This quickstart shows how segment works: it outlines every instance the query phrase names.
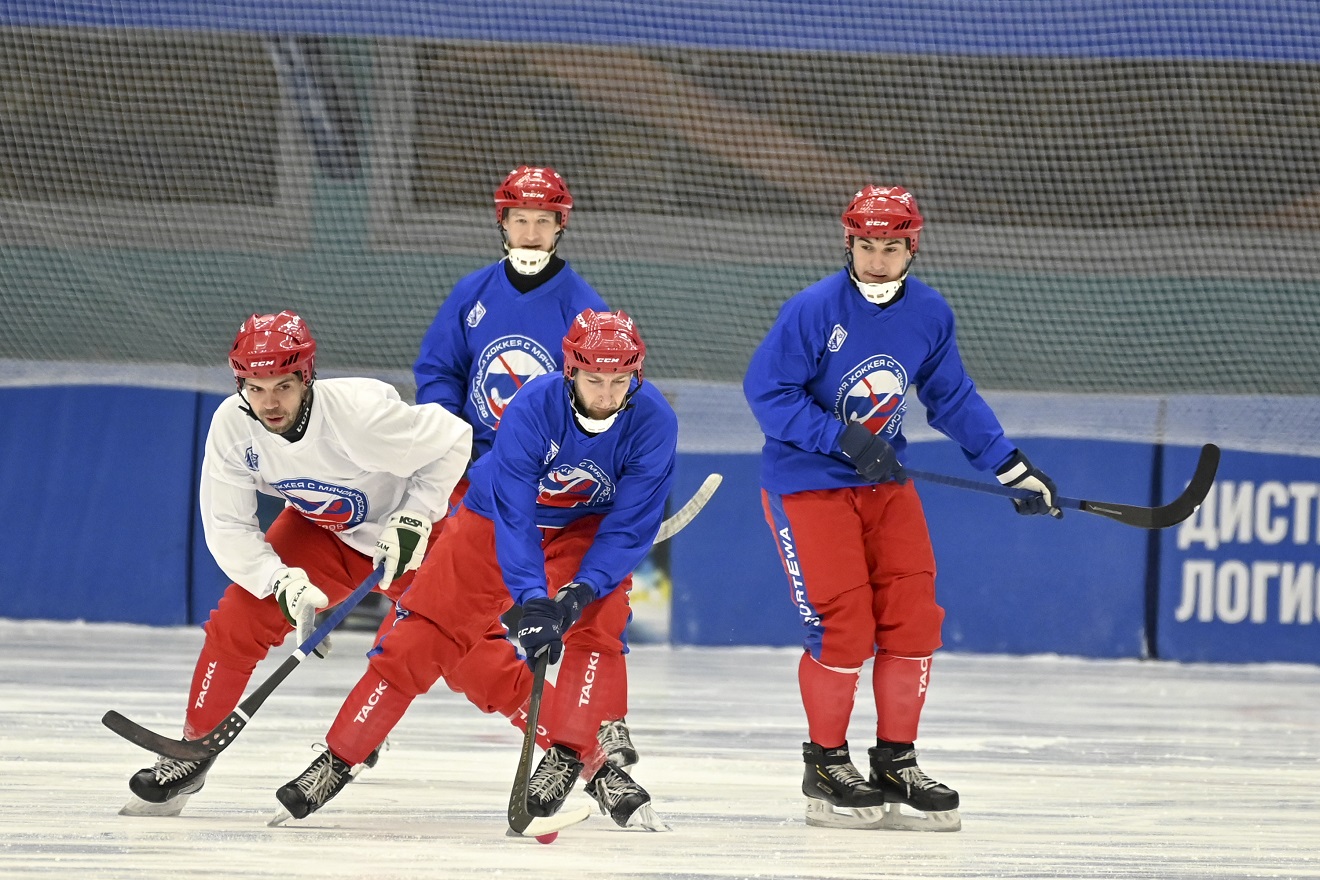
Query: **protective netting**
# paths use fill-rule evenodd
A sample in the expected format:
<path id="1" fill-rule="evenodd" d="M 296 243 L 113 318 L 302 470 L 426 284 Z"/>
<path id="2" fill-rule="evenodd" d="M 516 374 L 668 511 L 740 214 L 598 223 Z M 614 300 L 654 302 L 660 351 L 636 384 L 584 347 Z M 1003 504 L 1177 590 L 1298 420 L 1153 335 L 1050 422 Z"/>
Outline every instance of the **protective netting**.
<path id="1" fill-rule="evenodd" d="M 1033 2 L 923 4 L 891 12 L 850 2 L 518 5 L 408 2 L 321 4 L 33 4 L 19 1 L 0 11 L 0 358 L 5 376 L 66 375 L 72 363 L 156 367 L 180 378 L 221 363 L 238 323 L 251 311 L 300 310 L 318 335 L 325 371 L 388 374 L 405 383 L 423 331 L 455 279 L 501 255 L 490 193 L 516 164 L 551 164 L 565 175 L 577 203 L 561 252 L 614 305 L 635 314 L 650 344 L 649 373 L 661 380 L 735 384 L 783 299 L 842 264 L 840 209 L 864 182 L 901 183 L 914 191 L 928 222 L 915 272 L 942 290 L 958 311 L 964 355 L 981 387 L 1002 392 L 1273 397 L 1301 414 L 1297 424 L 1270 424 L 1271 437 L 1306 441 L 1320 377 L 1320 58 L 1317 17 L 1295 0 L 1097 5 L 1049 17 Z"/>

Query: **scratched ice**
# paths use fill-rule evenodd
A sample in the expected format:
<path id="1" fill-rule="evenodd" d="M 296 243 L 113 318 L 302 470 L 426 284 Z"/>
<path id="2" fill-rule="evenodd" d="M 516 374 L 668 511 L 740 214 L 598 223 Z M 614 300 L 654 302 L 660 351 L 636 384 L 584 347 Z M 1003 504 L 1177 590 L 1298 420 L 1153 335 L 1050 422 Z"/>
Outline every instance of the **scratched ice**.
<path id="1" fill-rule="evenodd" d="M 892 878 L 1320 878 L 1320 667 L 1235 666 L 952 654 L 939 656 L 919 746 L 925 770 L 961 791 L 964 830 L 950 835 L 806 828 L 799 789 L 804 722 L 795 687 L 795 650 L 636 648 L 631 658 L 632 708 L 628 720 L 642 759 L 635 772 L 675 830 L 671 835 L 623 831 L 598 814 L 548 846 L 504 837 L 504 812 L 520 739 L 502 719 L 481 714 L 442 686 L 415 702 L 380 763 L 309 820 L 268 829 L 275 788 L 304 769 L 345 693 L 363 669 L 367 634 L 341 633 L 330 659 L 304 663 L 264 705 L 178 819 L 129 819 L 115 814 L 128 796 L 126 778 L 152 758 L 101 727 L 100 716 L 111 707 L 157 730 L 176 735 L 200 630 L 0 620 L 0 878 L 460 878 Z M 858 710 L 850 736 L 858 756 L 874 737 L 869 711 Z M 256 671 L 259 681 L 289 649 L 284 647 Z M 859 706 L 869 704 L 865 676 Z"/>

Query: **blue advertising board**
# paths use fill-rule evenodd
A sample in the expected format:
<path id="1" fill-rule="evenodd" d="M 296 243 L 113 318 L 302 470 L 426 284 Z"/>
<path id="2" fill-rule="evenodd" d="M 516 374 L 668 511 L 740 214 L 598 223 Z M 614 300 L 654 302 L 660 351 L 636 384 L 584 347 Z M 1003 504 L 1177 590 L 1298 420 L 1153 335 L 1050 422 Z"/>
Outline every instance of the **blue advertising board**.
<path id="1" fill-rule="evenodd" d="M 1228 451 L 1223 454 L 1217 481 L 1195 515 L 1180 526 L 1162 534 L 1158 640 L 1160 658 L 1190 661 L 1254 662 L 1269 661 L 1320 663 L 1320 458 Z M 1179 448 L 1169 450 L 1166 473 L 1171 481 L 1191 472 L 1196 450 Z M 1165 488 L 1175 493 L 1182 487 L 1170 484 Z"/>

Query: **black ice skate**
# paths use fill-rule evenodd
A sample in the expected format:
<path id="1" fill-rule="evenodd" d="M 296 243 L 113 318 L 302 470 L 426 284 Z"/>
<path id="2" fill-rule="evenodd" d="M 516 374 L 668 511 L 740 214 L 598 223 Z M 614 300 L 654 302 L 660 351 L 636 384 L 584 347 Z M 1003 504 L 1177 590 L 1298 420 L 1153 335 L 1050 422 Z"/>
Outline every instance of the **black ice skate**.
<path id="1" fill-rule="evenodd" d="M 130 779 L 129 786 L 134 797 L 120 811 L 120 815 L 135 816 L 175 816 L 179 815 L 190 796 L 203 788 L 207 772 L 214 761 L 214 757 L 201 761 L 184 761 L 160 756 L 153 767 L 141 769 Z"/>
<path id="2" fill-rule="evenodd" d="M 548 817 L 558 812 L 580 775 L 583 765 L 575 751 L 560 745 L 553 745 L 545 754 L 528 782 L 527 801 L 527 810 L 533 817 Z"/>
<path id="3" fill-rule="evenodd" d="M 276 826 L 289 817 L 302 819 L 319 809 L 340 792 L 353 777 L 352 768 L 327 749 L 316 757 L 303 773 L 277 790 L 276 795 L 284 810 L 268 823 Z"/>
<path id="4" fill-rule="evenodd" d="M 813 742 L 803 743 L 804 774 L 801 791 L 807 796 L 806 821 L 807 825 L 855 829 L 877 829 L 884 816 L 884 794 L 865 780 L 851 761 L 846 742 L 839 748 L 825 748 Z"/>
<path id="5" fill-rule="evenodd" d="M 883 827 L 898 830 L 933 831 L 960 831 L 959 796 L 957 792 L 927 776 L 917 765 L 917 753 L 910 744 L 891 744 L 870 749 L 870 781 L 883 792 L 887 806 Z M 915 816 L 902 812 L 903 805 L 920 813 Z"/>
<path id="6" fill-rule="evenodd" d="M 622 769 L 607 761 L 587 784 L 585 791 L 598 805 L 602 814 L 609 816 L 618 826 L 625 828 L 638 828 L 648 831 L 671 831 L 670 827 L 657 815 L 651 805 L 651 796 Z"/>
<path id="7" fill-rule="evenodd" d="M 381 754 L 389 749 L 389 740 L 387 738 L 363 760 L 363 763 L 353 766 L 351 775 L 354 779 L 365 770 L 374 768 L 377 764 L 380 758 Z"/>
<path id="8" fill-rule="evenodd" d="M 631 740 L 629 730 L 624 719 L 610 721 L 603 721 L 598 731 L 598 742 L 610 762 L 626 772 L 638 763 L 639 756 Z"/>

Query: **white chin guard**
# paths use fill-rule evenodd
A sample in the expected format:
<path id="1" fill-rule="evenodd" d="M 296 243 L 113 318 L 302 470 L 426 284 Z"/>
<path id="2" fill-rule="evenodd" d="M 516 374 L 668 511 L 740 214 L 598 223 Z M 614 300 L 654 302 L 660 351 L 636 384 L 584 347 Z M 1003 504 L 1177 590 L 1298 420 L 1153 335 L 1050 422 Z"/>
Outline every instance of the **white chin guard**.
<path id="1" fill-rule="evenodd" d="M 553 253 L 536 249 L 516 248 L 509 248 L 508 253 L 508 258 L 511 265 L 521 275 L 535 275 L 545 268 Z"/>
<path id="2" fill-rule="evenodd" d="M 584 430 L 592 434 L 600 434 L 607 430 L 615 421 L 619 413 L 617 411 L 606 418 L 601 420 L 592 419 L 584 415 L 577 410 L 576 405 L 571 408 L 575 417 Z"/>
<path id="3" fill-rule="evenodd" d="M 903 283 L 903 279 L 896 281 L 877 283 L 863 283 L 854 279 L 857 287 L 866 300 L 874 304 L 883 306 L 892 301 L 897 294 Z"/>

